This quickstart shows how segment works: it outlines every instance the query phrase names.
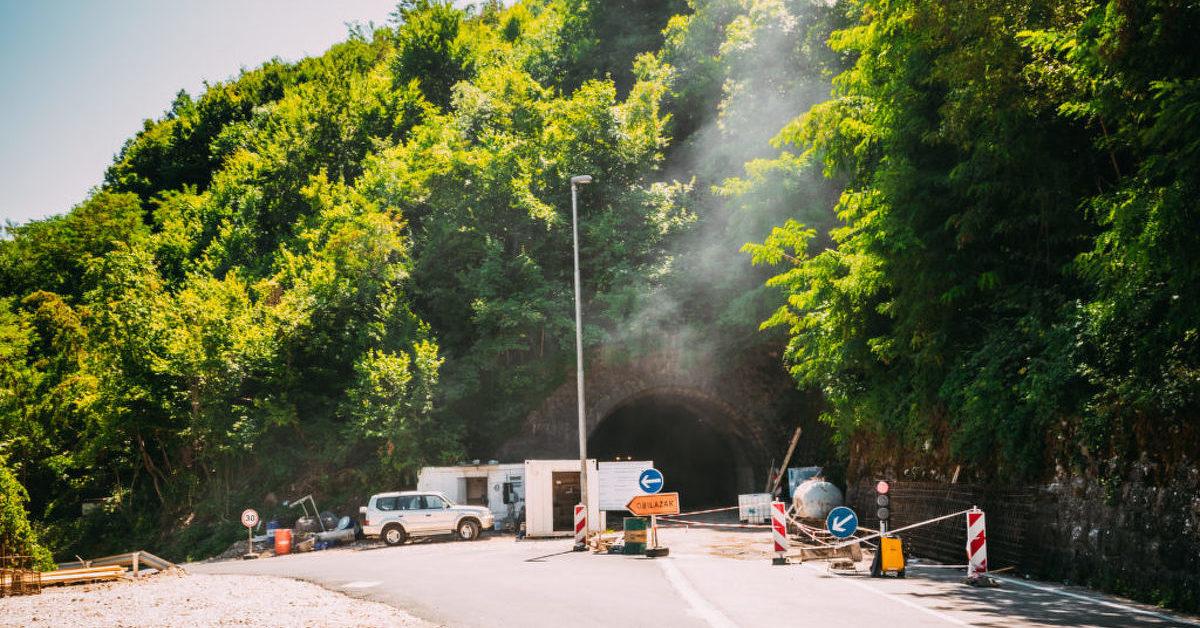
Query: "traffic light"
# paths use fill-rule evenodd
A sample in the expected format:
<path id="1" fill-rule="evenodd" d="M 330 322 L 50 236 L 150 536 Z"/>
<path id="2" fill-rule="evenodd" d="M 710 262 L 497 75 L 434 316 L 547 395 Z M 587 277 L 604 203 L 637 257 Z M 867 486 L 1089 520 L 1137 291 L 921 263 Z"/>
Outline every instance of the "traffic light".
<path id="1" fill-rule="evenodd" d="M 880 532 L 886 532 L 890 517 L 890 486 L 887 481 L 881 480 L 876 483 L 875 489 L 877 494 L 876 499 L 877 509 L 876 513 L 880 524 Z"/>

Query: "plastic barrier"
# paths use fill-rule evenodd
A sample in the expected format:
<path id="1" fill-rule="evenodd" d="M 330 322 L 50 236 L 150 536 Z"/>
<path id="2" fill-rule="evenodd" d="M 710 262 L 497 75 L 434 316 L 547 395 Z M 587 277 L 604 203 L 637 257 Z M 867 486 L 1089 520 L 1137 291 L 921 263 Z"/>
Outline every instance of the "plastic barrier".
<path id="1" fill-rule="evenodd" d="M 987 560 L 986 537 L 985 516 L 984 512 L 976 507 L 966 512 L 967 522 L 967 554 L 968 560 L 967 575 L 968 580 L 975 579 L 986 574 L 987 570 Z"/>
<path id="2" fill-rule="evenodd" d="M 585 506 L 581 504 L 577 504 L 574 508 L 574 515 L 575 545 L 577 548 L 586 546 L 586 510 Z"/>
<path id="3" fill-rule="evenodd" d="M 777 565 L 785 565 L 789 563 L 786 554 L 788 550 L 789 540 L 787 526 L 787 522 L 786 505 L 782 502 L 776 501 L 771 504 L 773 547 L 776 557 L 772 560 L 772 564 Z"/>

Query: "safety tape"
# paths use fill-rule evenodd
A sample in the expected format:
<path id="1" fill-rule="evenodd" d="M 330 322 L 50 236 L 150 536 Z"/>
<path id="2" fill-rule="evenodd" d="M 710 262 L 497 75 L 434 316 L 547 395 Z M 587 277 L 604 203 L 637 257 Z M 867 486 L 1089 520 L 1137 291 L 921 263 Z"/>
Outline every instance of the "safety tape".
<path id="1" fill-rule="evenodd" d="M 890 530 L 886 534 L 891 535 L 947 519 L 965 514 L 969 509 L 933 518 L 923 521 Z M 853 543 L 869 540 L 883 536 L 885 533 L 879 532 L 839 543 L 834 547 L 842 547 L 847 546 Z"/>
<path id="2" fill-rule="evenodd" d="M 679 513 L 675 515 L 661 515 L 659 516 L 665 518 L 669 517 L 673 518 L 676 517 L 696 515 L 733 510 L 737 510 L 740 506 L 733 506 L 729 507 L 725 507 Z"/>
<path id="3" fill-rule="evenodd" d="M 751 528 L 751 530 L 770 530 L 770 524 L 715 524 L 709 521 L 691 521 L 684 519 L 672 519 L 664 521 L 659 521 L 659 525 L 695 526 L 708 527 L 740 527 Z"/>

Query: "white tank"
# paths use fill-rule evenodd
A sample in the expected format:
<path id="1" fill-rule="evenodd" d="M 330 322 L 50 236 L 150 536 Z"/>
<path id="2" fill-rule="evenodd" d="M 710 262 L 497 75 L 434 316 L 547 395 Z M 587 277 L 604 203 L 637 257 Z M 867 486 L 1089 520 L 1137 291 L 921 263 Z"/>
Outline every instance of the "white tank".
<path id="1" fill-rule="evenodd" d="M 821 478 L 812 478 L 801 483 L 795 490 L 793 497 L 793 505 L 797 516 L 812 519 L 825 519 L 830 511 L 835 507 L 843 505 L 844 501 L 842 492 L 834 485 Z"/>

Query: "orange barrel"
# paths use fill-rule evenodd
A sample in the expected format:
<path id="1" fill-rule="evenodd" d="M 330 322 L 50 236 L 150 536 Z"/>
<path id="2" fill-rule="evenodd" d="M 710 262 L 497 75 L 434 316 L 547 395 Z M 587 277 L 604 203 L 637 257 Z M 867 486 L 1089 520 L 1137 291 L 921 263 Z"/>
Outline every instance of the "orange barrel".
<path id="1" fill-rule="evenodd" d="M 275 541 L 274 550 L 276 555 L 282 555 L 289 554 L 291 550 L 292 536 L 292 529 L 282 528 L 275 530 Z"/>

